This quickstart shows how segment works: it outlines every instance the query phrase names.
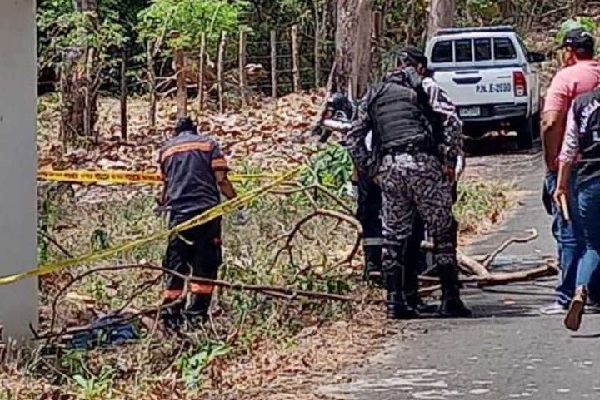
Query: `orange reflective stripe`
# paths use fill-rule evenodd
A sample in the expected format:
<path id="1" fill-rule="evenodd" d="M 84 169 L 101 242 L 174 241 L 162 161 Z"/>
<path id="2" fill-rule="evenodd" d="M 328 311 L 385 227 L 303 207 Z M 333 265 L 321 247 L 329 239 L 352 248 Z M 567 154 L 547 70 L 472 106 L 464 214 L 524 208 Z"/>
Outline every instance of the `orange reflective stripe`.
<path id="1" fill-rule="evenodd" d="M 214 169 L 228 169 L 228 165 L 227 161 L 223 158 L 216 158 L 211 161 L 211 167 Z"/>
<path id="2" fill-rule="evenodd" d="M 168 158 L 173 155 L 181 152 L 192 151 L 200 151 L 209 152 L 212 150 L 212 146 L 210 143 L 202 142 L 195 142 L 191 143 L 187 143 L 173 146 L 164 151 L 164 152 L 161 156 L 161 162 L 163 162 Z"/>
<path id="3" fill-rule="evenodd" d="M 165 290 L 163 293 L 163 299 L 168 300 L 174 300 L 180 298 L 183 293 L 183 291 L 181 290 Z"/>
<path id="4" fill-rule="evenodd" d="M 190 291 L 195 294 L 201 294 L 208 295 L 212 294 L 212 293 L 214 289 L 214 285 L 209 284 L 191 283 L 190 286 Z"/>

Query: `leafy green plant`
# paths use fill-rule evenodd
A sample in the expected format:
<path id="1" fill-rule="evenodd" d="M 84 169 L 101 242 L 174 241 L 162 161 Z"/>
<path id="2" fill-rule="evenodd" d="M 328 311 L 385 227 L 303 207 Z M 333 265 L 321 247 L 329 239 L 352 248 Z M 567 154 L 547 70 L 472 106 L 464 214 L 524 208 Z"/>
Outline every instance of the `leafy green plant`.
<path id="1" fill-rule="evenodd" d="M 166 45 L 172 48 L 195 49 L 199 47 L 202 33 L 206 33 L 208 49 L 215 50 L 221 31 L 236 32 L 240 29 L 240 16 L 247 6 L 247 2 L 241 1 L 230 2 L 222 0 L 154 0 L 151 6 L 140 12 L 138 25 L 139 39 L 144 42 L 160 40 L 160 35 L 166 36 Z M 179 36 L 175 37 L 168 36 L 172 32 L 178 32 Z"/>
<path id="2" fill-rule="evenodd" d="M 202 383 L 202 374 L 205 369 L 214 359 L 228 354 L 230 350 L 229 346 L 225 343 L 214 344 L 210 342 L 199 348 L 184 353 L 177 359 L 176 363 L 177 367 L 181 370 L 182 378 L 188 390 L 195 390 L 201 387 Z"/>
<path id="3" fill-rule="evenodd" d="M 72 377 L 75 383 L 81 389 L 81 397 L 86 400 L 90 399 L 107 399 L 112 393 L 114 371 L 112 367 L 108 366 L 103 366 L 102 369 L 98 375 L 86 374 L 85 375 L 77 374 Z"/>
<path id="4" fill-rule="evenodd" d="M 310 159 L 309 163 L 311 168 L 308 169 L 301 174 L 300 181 L 303 185 L 308 186 L 315 184 L 319 184 L 328 187 L 333 190 L 338 194 L 342 194 L 345 184 L 351 179 L 352 173 L 352 163 L 351 158 L 347 150 L 339 144 L 330 142 L 326 145 L 325 149 L 318 153 Z"/>

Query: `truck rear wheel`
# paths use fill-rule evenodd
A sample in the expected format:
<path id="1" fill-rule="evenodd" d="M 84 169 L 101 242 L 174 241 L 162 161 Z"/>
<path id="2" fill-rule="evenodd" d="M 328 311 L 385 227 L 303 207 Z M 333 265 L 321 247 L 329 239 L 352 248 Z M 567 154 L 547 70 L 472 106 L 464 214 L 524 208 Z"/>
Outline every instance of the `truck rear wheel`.
<path id="1" fill-rule="evenodd" d="M 540 121 L 539 114 L 536 113 L 530 117 L 522 120 L 517 123 L 515 127 L 517 134 L 517 145 L 520 150 L 529 150 L 533 148 L 535 143 L 539 139 Z"/>

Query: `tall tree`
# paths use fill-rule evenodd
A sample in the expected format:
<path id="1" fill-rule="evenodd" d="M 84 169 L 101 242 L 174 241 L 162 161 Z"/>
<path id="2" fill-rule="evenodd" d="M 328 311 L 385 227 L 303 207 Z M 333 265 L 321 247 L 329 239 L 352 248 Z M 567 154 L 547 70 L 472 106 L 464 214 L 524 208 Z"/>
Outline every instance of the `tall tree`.
<path id="1" fill-rule="evenodd" d="M 336 51 L 335 64 L 335 69 L 332 82 L 332 89 L 336 91 L 349 91 L 349 95 L 353 98 L 357 98 L 363 95 L 366 90 L 369 78 L 371 59 L 370 55 L 371 45 L 372 15 L 372 0 L 337 0 L 337 7 Z"/>
<path id="2" fill-rule="evenodd" d="M 456 0 L 430 0 L 428 23 L 427 38 L 430 39 L 439 30 L 445 28 L 452 27 L 454 23 L 454 19 L 456 11 Z"/>
<path id="3" fill-rule="evenodd" d="M 98 118 L 97 101 L 100 81 L 97 77 L 96 67 L 98 59 L 97 49 L 83 38 L 81 42 L 86 44 L 73 50 L 70 54 L 69 70 L 64 71 L 63 99 L 62 122 L 63 137 L 74 138 L 78 135 L 91 136 Z M 73 8 L 76 13 L 81 13 L 83 28 L 81 36 L 92 34 L 98 30 L 98 4 L 96 0 L 73 0 Z"/>

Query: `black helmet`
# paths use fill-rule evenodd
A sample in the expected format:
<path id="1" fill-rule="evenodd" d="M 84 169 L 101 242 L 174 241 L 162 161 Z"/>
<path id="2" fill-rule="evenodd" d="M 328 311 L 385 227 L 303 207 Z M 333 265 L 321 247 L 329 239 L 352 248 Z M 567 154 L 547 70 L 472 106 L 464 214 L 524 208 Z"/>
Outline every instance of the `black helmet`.
<path id="1" fill-rule="evenodd" d="M 397 56 L 397 62 L 398 66 L 404 66 L 411 65 L 416 67 L 419 63 L 426 69 L 428 61 L 423 51 L 413 46 L 409 46 L 400 50 Z"/>
<path id="2" fill-rule="evenodd" d="M 329 99 L 327 101 L 327 111 L 331 111 L 334 115 L 340 112 L 345 114 L 346 118 L 350 119 L 352 116 L 353 108 L 352 104 L 348 98 L 342 93 L 337 92 L 330 95 Z"/>
<path id="3" fill-rule="evenodd" d="M 189 117 L 185 117 L 178 119 L 178 120 L 176 124 L 175 129 L 176 134 L 179 134 L 183 132 L 196 132 L 196 127 L 191 118 Z"/>

